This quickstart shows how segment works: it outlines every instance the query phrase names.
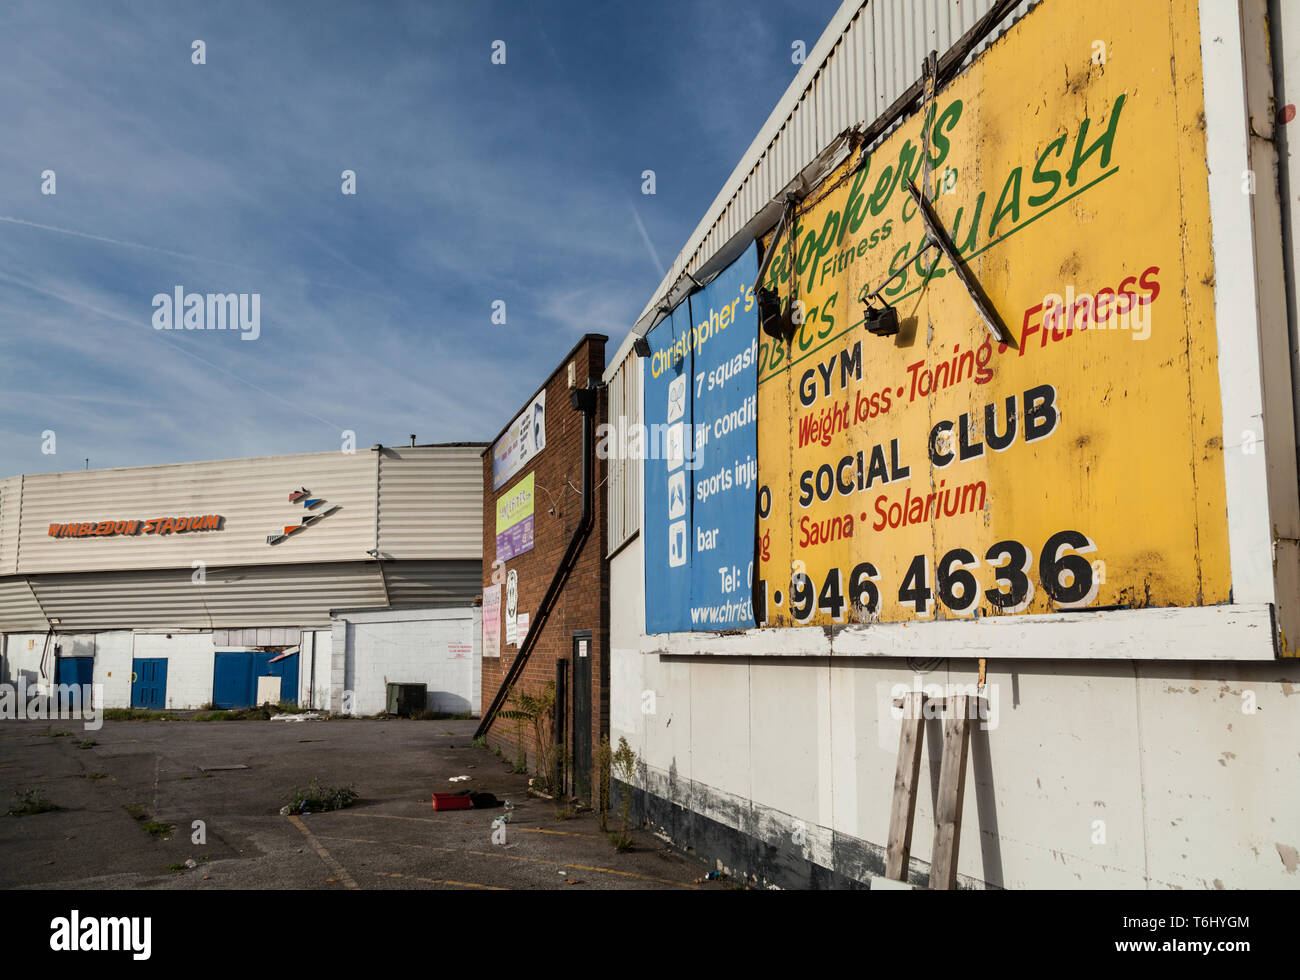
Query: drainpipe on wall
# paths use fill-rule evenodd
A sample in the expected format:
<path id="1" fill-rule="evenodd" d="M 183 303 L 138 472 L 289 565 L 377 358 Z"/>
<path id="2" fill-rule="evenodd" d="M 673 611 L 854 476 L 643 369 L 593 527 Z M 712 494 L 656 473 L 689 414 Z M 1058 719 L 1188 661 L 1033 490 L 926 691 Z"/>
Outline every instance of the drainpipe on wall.
<path id="1" fill-rule="evenodd" d="M 600 389 L 606 387 L 604 383 L 596 384 L 589 379 L 587 386 L 570 392 L 571 403 L 583 416 L 582 441 L 582 504 L 580 520 L 542 600 L 535 617 L 530 623 L 526 637 L 500 688 L 482 718 L 475 735 L 475 739 L 485 737 L 492 724 L 527 662 L 569 575 L 578 554 L 590 531 L 592 522 L 591 483 L 593 424 L 597 409 Z"/>

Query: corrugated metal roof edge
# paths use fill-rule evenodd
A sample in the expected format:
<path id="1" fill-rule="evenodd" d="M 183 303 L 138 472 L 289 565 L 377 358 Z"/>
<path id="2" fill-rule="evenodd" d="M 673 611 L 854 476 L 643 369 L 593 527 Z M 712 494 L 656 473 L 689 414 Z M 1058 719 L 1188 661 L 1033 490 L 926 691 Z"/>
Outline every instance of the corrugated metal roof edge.
<path id="1" fill-rule="evenodd" d="M 263 456 L 181 461 L 177 462 L 131 466 L 98 468 L 94 470 L 78 470 L 15 474 L 0 479 L 15 479 L 30 476 L 35 478 L 87 473 L 105 474 L 109 473 L 212 464 L 255 462 L 266 460 L 301 459 L 308 457 L 333 457 L 339 455 L 337 449 L 302 453 L 261 455 Z M 384 449 L 437 448 L 461 448 L 482 449 L 490 446 L 492 442 L 474 441 L 418 444 L 414 447 L 406 444 L 398 445 L 384 445 Z"/>
<path id="2" fill-rule="evenodd" d="M 479 604 L 476 599 L 449 599 L 440 602 L 436 601 L 404 606 L 372 606 L 329 609 L 328 613 L 331 618 L 340 615 L 362 613 L 390 612 L 396 614 L 407 614 L 425 609 L 441 611 L 450 608 L 477 608 Z"/>
<path id="3" fill-rule="evenodd" d="M 284 454 L 270 454 L 261 456 L 195 460 L 135 466 L 97 468 L 93 470 L 56 471 L 47 473 L 30 473 L 13 475 L 33 478 L 90 473 L 103 474 L 127 471 L 135 471 L 210 464 L 250 462 L 256 462 L 265 460 L 298 459 L 314 456 L 319 457 L 335 457 L 341 454 L 337 449 L 304 453 Z"/>
<path id="4" fill-rule="evenodd" d="M 752 171 L 808 92 L 817 76 L 825 67 L 830 55 L 853 21 L 870 0 L 844 0 L 817 41 L 801 69 L 792 80 L 745 153 L 724 183 L 718 194 L 670 266 L 670 270 L 653 293 L 651 298 L 638 318 L 638 322 L 655 307 L 660 296 L 681 276 L 680 272 L 674 275 L 672 270 L 684 256 L 692 257 L 741 188 Z"/>
<path id="5" fill-rule="evenodd" d="M 144 575 L 156 573 L 192 572 L 192 565 L 158 565 L 139 567 L 101 567 L 77 570 L 30 570 L 0 575 L 0 584 L 35 578 L 44 579 L 93 575 Z M 381 561 L 372 557 L 341 557 L 337 558 L 318 558 L 298 561 L 233 563 L 229 562 L 213 563 L 205 567 L 206 574 L 211 575 L 226 570 L 252 571 L 262 569 L 284 570 L 298 567 L 350 565 L 378 566 Z M 464 555 L 457 557 L 384 558 L 381 563 L 389 568 L 396 564 L 404 565 L 438 563 L 481 562 L 481 556 Z"/>
<path id="6" fill-rule="evenodd" d="M 786 125 L 855 19 L 871 0 L 845 0 L 818 41 L 803 69 L 796 76 L 695 230 L 674 260 L 664 278 L 612 357 L 608 358 L 604 379 L 607 383 L 629 355 L 636 337 L 649 331 L 637 329 L 686 276 L 686 263 L 696 256 L 700 247 L 729 205 L 741 191 L 747 178 L 781 130 Z M 775 227 L 781 210 L 771 201 L 694 271 L 707 280 L 706 267 L 727 265 L 743 251 L 736 243 L 744 245 Z M 990 11 L 984 16 L 991 21 L 983 31 L 979 22 L 942 54 L 941 62 L 968 38 L 977 35 L 994 44 L 1022 17 L 1015 15 L 1015 3 L 1005 0 L 991 0 Z M 891 106 L 873 120 L 858 123 L 837 135 L 785 187 L 807 181 L 806 175 L 819 166 L 823 158 L 853 130 L 871 130 L 877 120 L 890 116 L 910 96 L 906 90 Z M 940 89 L 945 88 L 970 67 L 963 64 L 941 83 Z M 993 15 L 1000 2 L 1011 7 L 999 15 Z M 878 143 L 883 134 L 877 134 L 866 142 Z M 674 276 L 672 271 L 680 261 L 683 269 Z M 678 303 L 694 290 L 683 290 Z M 1030 11 L 1038 6 L 1038 2 L 1030 2 Z"/>
<path id="7" fill-rule="evenodd" d="M 666 293 L 659 294 L 656 302 L 662 303 L 661 307 L 674 308 L 696 290 L 695 282 L 699 281 L 705 284 L 740 255 L 749 244 L 775 227 L 781 213 L 781 206 L 774 200 L 769 202 L 756 214 L 728 241 L 695 270 L 696 277 L 680 277 Z M 805 189 L 816 187 L 825 174 L 842 160 L 841 153 L 852 148 L 855 139 L 860 139 L 862 125 L 855 125 L 844 130 L 814 157 L 786 186 L 785 191 L 799 184 Z M 637 329 L 647 316 L 644 312 L 624 338 L 614 357 L 608 359 L 604 379 L 608 382 L 630 352 L 636 337 L 645 332 Z"/>

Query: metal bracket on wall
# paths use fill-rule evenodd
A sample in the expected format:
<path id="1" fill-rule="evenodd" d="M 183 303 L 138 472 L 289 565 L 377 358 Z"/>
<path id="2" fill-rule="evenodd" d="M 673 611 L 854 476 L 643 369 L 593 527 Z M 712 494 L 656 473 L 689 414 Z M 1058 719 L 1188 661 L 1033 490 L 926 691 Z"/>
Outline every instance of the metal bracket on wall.
<path id="1" fill-rule="evenodd" d="M 1015 346 L 1010 334 L 975 278 L 960 256 L 954 244 L 942 226 L 927 199 L 909 178 L 906 187 L 915 200 L 928 235 L 927 248 L 931 243 L 941 250 L 970 297 L 984 325 L 995 341 L 1011 346 Z"/>

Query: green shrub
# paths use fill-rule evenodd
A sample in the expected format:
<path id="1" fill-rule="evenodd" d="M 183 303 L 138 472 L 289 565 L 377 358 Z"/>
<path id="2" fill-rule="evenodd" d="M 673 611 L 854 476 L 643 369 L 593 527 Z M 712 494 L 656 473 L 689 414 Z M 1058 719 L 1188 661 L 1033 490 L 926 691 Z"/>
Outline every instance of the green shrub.
<path id="1" fill-rule="evenodd" d="M 178 721 L 177 715 L 169 711 L 157 711 L 134 708 L 112 708 L 103 710 L 102 716 L 104 720 L 117 721 Z"/>

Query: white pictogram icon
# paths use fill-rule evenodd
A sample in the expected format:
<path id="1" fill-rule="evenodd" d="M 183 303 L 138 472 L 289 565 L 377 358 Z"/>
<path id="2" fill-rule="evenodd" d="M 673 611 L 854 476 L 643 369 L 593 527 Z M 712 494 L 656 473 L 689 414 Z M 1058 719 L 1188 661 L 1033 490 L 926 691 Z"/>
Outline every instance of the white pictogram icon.
<path id="1" fill-rule="evenodd" d="M 668 481 L 668 518 L 672 520 L 685 516 L 686 510 L 686 491 L 685 470 L 681 470 L 670 475 Z"/>
<path id="2" fill-rule="evenodd" d="M 667 467 L 670 472 L 682 466 L 684 461 L 684 423 L 679 421 L 668 428 L 666 436 L 666 446 L 665 450 L 667 461 Z"/>
<path id="3" fill-rule="evenodd" d="M 669 526 L 669 559 L 670 567 L 680 567 L 686 563 L 687 555 L 686 551 L 687 545 L 687 538 L 686 523 L 683 519 Z"/>
<path id="4" fill-rule="evenodd" d="M 687 379 L 685 375 L 680 375 L 669 384 L 668 392 L 667 415 L 666 421 L 670 423 L 682 418 L 685 410 L 685 400 Z"/>

